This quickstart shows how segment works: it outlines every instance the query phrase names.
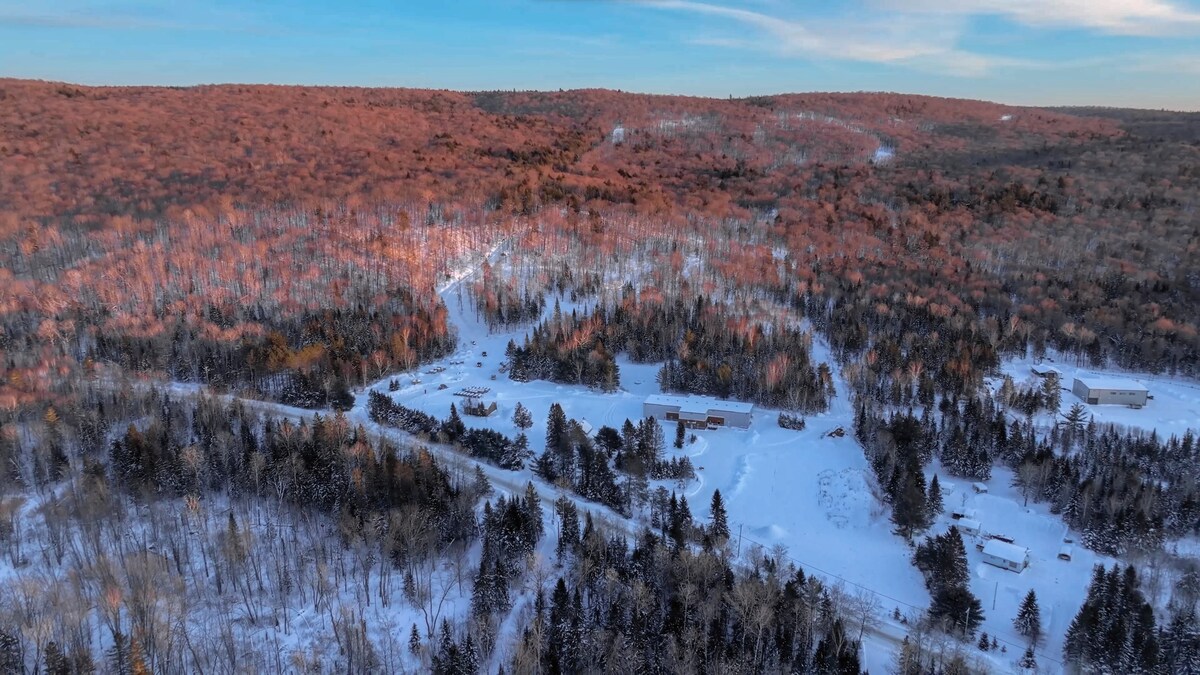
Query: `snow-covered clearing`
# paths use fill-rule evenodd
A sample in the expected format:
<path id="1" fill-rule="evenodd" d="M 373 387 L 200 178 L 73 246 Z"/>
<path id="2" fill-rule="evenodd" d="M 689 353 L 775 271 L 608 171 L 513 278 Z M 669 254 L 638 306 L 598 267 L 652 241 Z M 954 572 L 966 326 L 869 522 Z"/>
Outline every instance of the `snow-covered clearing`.
<path id="1" fill-rule="evenodd" d="M 887 511 L 872 494 L 873 478 L 862 451 L 850 434 L 854 410 L 845 396 L 838 396 L 827 413 L 810 417 L 806 431 L 784 430 L 777 425 L 777 411 L 757 409 L 750 429 L 695 430 L 697 440 L 678 452 L 690 455 L 699 479 L 687 485 L 667 485 L 685 494 L 697 519 L 706 521 L 712 492 L 719 489 L 724 497 L 739 550 L 744 554 L 755 544 L 768 548 L 781 544 L 796 563 L 834 583 L 844 581 L 849 592 L 861 587 L 878 593 L 884 614 L 898 606 L 903 614 L 929 603 L 920 574 L 909 563 L 910 552 L 902 539 L 892 534 Z M 568 417 L 586 421 L 597 431 L 603 424 L 619 429 L 625 420 L 641 420 L 644 397 L 660 391 L 656 378 L 660 364 L 638 364 L 619 358 L 621 389 L 613 393 L 543 381 L 515 382 L 499 371 L 508 340 L 523 341 L 527 326 L 489 332 L 461 283 L 443 289 L 443 296 L 459 338 L 459 350 L 441 360 L 376 382 L 368 388 L 387 394 L 390 379 L 399 379 L 400 388 L 389 395 L 398 403 L 444 418 L 453 402 L 461 409 L 463 398 L 454 394 L 467 387 L 488 388 L 483 400 L 497 403 L 497 411 L 487 418 L 461 416 L 467 427 L 492 429 L 513 437 L 518 433 L 511 416 L 518 401 L 531 411 L 535 425 L 527 432 L 534 450 L 541 451 L 549 405 L 559 403 Z M 882 672 L 904 631 L 894 624 L 867 637 L 887 643 L 886 649 L 867 650 L 867 667 Z M 528 470 L 507 474 L 515 484 L 532 478 L 547 502 L 557 497 L 552 488 L 542 486 Z M 349 415 L 357 421 L 367 422 L 365 391 Z M 815 344 L 815 359 L 835 366 L 832 357 Z M 592 513 L 607 511 L 598 505 L 579 500 L 581 506 Z M 843 438 L 822 437 L 839 426 L 848 432 Z M 563 313 L 573 308 L 566 298 L 559 298 Z M 668 440 L 674 436 L 674 426 L 663 429 Z"/>
<path id="2" fill-rule="evenodd" d="M 1053 366 L 1061 372 L 1062 393 L 1060 414 L 1067 412 L 1075 403 L 1085 403 L 1071 392 L 1074 377 L 1094 376 L 1130 379 L 1147 387 L 1152 397 L 1144 408 L 1136 409 L 1121 405 L 1085 405 L 1087 412 L 1099 423 L 1106 423 L 1128 428 L 1155 431 L 1162 439 L 1173 435 L 1182 437 L 1187 430 L 1200 431 L 1200 383 L 1170 377 L 1127 372 L 1114 369 L 1097 369 L 1073 366 L 1063 360 L 1053 361 L 1047 359 L 1039 362 L 1043 365 Z M 1042 380 L 1032 373 L 1031 367 L 1040 363 L 1032 358 L 1007 360 L 1002 366 L 1003 373 L 1011 376 L 1018 389 L 1041 386 Z M 1049 415 L 1041 414 L 1035 420 L 1046 425 L 1053 423 Z M 1000 379 L 988 381 L 994 392 L 1003 383 Z"/>

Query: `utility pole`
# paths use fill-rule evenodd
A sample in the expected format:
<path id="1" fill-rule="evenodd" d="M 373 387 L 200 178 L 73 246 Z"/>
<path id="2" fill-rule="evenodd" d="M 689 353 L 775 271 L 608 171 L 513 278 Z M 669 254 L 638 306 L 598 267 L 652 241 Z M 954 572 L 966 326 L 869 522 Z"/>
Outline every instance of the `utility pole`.
<path id="1" fill-rule="evenodd" d="M 735 557 L 740 557 L 740 550 L 742 542 L 742 531 L 745 524 L 739 524 L 739 534 L 737 550 Z"/>
<path id="2" fill-rule="evenodd" d="M 998 593 L 998 581 L 995 583 L 993 601 L 992 609 L 994 612 L 996 604 L 996 600 Z"/>

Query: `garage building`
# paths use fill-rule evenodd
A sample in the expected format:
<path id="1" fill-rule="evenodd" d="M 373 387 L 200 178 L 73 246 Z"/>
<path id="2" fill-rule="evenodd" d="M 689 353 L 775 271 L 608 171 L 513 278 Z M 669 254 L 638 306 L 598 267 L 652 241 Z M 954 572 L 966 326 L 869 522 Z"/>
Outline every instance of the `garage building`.
<path id="1" fill-rule="evenodd" d="M 1132 380 L 1120 378 L 1108 378 L 1091 376 L 1075 377 L 1072 390 L 1075 395 L 1086 403 L 1094 405 L 1099 404 L 1116 404 L 1137 407 L 1142 407 L 1147 403 L 1149 392 L 1147 388 Z"/>
<path id="2" fill-rule="evenodd" d="M 703 428 L 727 426 L 749 428 L 752 418 L 753 404 L 742 402 L 724 400 L 700 396 L 680 396 L 661 394 L 648 396 L 644 403 L 644 417 L 652 417 L 661 421 L 674 421 L 681 420 L 690 428 Z"/>

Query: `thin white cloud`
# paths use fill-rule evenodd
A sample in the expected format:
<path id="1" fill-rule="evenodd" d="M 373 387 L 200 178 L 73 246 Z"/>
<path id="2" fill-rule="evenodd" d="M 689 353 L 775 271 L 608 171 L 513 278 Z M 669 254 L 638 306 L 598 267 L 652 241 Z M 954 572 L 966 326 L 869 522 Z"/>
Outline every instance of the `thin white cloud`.
<path id="1" fill-rule="evenodd" d="M 1137 55 L 1123 59 L 1116 67 L 1125 72 L 1144 73 L 1158 73 L 1191 76 L 1200 76 L 1200 54 L 1187 54 L 1183 55 Z"/>
<path id="2" fill-rule="evenodd" d="M 692 0 L 638 0 L 638 4 L 665 10 L 670 10 L 730 20 L 755 31 L 752 37 L 706 36 L 693 39 L 694 43 L 720 47 L 764 50 L 787 56 L 903 65 L 922 70 L 968 77 L 978 76 L 998 67 L 1037 67 L 1036 62 L 974 53 L 958 48 L 963 23 L 957 18 L 915 15 L 891 15 L 867 21 L 799 21 L 748 9 Z"/>
<path id="3" fill-rule="evenodd" d="M 975 16 L 980 15 L 1001 16 L 1030 27 L 1062 27 L 1087 29 L 1096 32 L 1115 35 L 1150 36 L 1194 35 L 1200 32 L 1200 10 L 1183 4 L 1161 0 L 875 0 L 876 6 L 898 12 L 931 15 Z"/>

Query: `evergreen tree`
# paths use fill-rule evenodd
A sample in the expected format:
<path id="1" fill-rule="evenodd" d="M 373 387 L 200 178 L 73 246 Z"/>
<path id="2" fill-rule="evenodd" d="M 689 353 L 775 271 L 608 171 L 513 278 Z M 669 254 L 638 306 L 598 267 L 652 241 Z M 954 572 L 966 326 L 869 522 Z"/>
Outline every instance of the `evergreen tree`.
<path id="1" fill-rule="evenodd" d="M 930 620 L 966 635 L 973 635 L 976 629 L 983 622 L 984 614 L 980 601 L 963 585 L 938 588 L 934 593 L 929 612 Z"/>
<path id="2" fill-rule="evenodd" d="M 686 437 L 686 429 L 683 420 L 678 420 L 675 434 L 674 447 L 681 450 L 684 446 L 684 442 Z"/>
<path id="3" fill-rule="evenodd" d="M 1040 612 L 1035 591 L 1030 589 L 1021 604 L 1013 623 L 1014 627 L 1020 634 L 1029 638 L 1034 645 L 1040 640 L 1042 631 L 1041 627 Z"/>
<path id="4" fill-rule="evenodd" d="M 990 642 L 988 634 L 985 630 L 980 635 L 977 645 L 980 650 L 985 652 L 989 650 L 990 646 Z"/>
<path id="5" fill-rule="evenodd" d="M 1028 646 L 1025 651 L 1024 654 L 1018 663 L 1018 666 L 1024 669 L 1034 671 L 1037 669 L 1037 664 L 1034 652 L 1032 646 Z"/>
<path id="6" fill-rule="evenodd" d="M 710 522 L 709 533 L 714 543 L 718 546 L 720 546 L 729 539 L 730 535 L 726 511 L 720 491 L 718 489 L 713 492 L 710 504 Z"/>
<path id="7" fill-rule="evenodd" d="M 927 497 L 926 511 L 930 519 L 934 518 L 944 512 L 944 505 L 938 476 L 935 474 L 930 482 Z"/>
<path id="8" fill-rule="evenodd" d="M 1161 664 L 1165 672 L 1183 675 L 1200 675 L 1200 627 L 1194 607 L 1188 606 L 1175 612 L 1161 637 L 1161 649 L 1162 653 Z"/>
<path id="9" fill-rule="evenodd" d="M 560 520 L 559 536 L 556 548 L 556 554 L 560 560 L 566 552 L 572 551 L 580 544 L 580 523 L 578 515 L 578 510 L 574 503 L 564 495 L 555 501 L 555 510 Z"/>
<path id="10" fill-rule="evenodd" d="M 1063 417 L 1062 424 L 1072 429 L 1083 429 L 1086 425 L 1089 416 L 1085 407 L 1082 403 L 1076 402 Z"/>
<path id="11" fill-rule="evenodd" d="M 560 404 L 556 402 L 551 405 L 547 418 L 545 447 L 547 451 L 563 452 L 568 443 L 567 432 L 567 418 Z"/>
<path id="12" fill-rule="evenodd" d="M 1042 397 L 1044 406 L 1052 415 L 1058 415 L 1061 403 L 1061 383 L 1058 374 L 1051 372 L 1045 378 L 1042 387 Z"/>
<path id="13" fill-rule="evenodd" d="M 108 672 L 118 675 L 131 675 L 132 671 L 132 666 L 128 639 L 120 630 L 114 630 L 113 635 L 113 643 L 107 652 L 108 662 Z"/>
<path id="14" fill-rule="evenodd" d="M 0 673 L 24 673 L 24 657 L 20 641 L 14 633 L 4 628 L 0 628 Z"/>
<path id="15" fill-rule="evenodd" d="M 421 652 L 422 642 L 418 629 L 417 624 L 414 622 L 411 627 L 408 643 L 409 652 L 415 656 Z"/>
<path id="16" fill-rule="evenodd" d="M 466 428 L 459 415 L 455 404 L 451 402 L 449 418 L 442 424 L 442 431 L 450 443 L 454 443 L 466 432 Z"/>
<path id="17" fill-rule="evenodd" d="M 526 431 L 533 426 L 533 419 L 529 410 L 520 402 L 518 402 L 513 413 L 512 420 L 515 426 L 523 432 Z"/>
<path id="18" fill-rule="evenodd" d="M 71 675 L 71 664 L 67 657 L 62 651 L 57 642 L 52 640 L 47 643 L 44 650 L 44 666 L 46 675 Z"/>

